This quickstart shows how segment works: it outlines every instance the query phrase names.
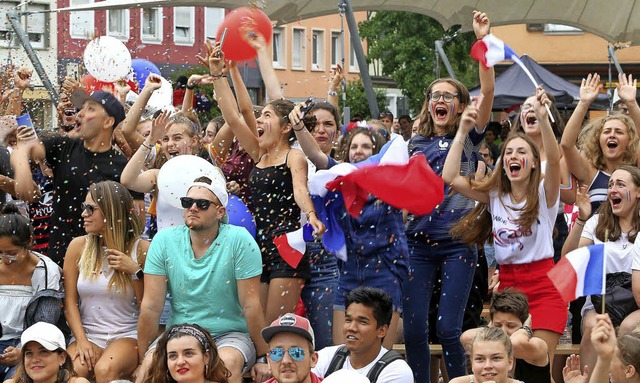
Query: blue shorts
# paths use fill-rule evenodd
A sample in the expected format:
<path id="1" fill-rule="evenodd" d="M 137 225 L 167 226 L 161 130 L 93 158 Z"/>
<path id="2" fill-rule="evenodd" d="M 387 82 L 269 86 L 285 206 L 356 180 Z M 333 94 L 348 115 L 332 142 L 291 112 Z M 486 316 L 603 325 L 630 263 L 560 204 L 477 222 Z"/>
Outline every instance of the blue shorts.
<path id="1" fill-rule="evenodd" d="M 396 253 L 386 252 L 368 255 L 363 255 L 349 254 L 346 262 L 338 261 L 339 274 L 337 291 L 334 303 L 334 310 L 344 310 L 347 295 L 352 290 L 358 287 L 363 286 L 379 288 L 384 291 L 390 294 L 392 299 L 394 312 L 402 312 L 402 293 L 403 285 L 408 277 L 408 273 L 406 252 Z"/>

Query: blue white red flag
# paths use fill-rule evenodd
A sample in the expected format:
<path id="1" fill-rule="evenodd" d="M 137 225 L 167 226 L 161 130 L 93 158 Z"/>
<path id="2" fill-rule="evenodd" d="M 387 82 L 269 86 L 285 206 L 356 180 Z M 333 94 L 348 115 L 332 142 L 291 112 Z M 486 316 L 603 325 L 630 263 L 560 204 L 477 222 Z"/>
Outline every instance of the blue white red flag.
<path id="1" fill-rule="evenodd" d="M 338 224 L 345 210 L 354 217 L 358 217 L 368 198 L 373 196 L 393 207 L 406 210 L 417 215 L 427 215 L 444 199 L 444 181 L 430 167 L 424 156 L 418 155 L 409 159 L 407 144 L 400 136 L 385 144 L 379 153 L 357 164 L 340 164 L 326 170 L 321 170 L 311 177 L 309 188 L 316 212 L 327 228 L 327 232 L 323 235 L 323 244 L 326 250 L 336 255 L 341 259 L 346 260 L 346 251 L 344 235 Z"/>
<path id="2" fill-rule="evenodd" d="M 548 273 L 550 279 L 562 296 L 566 302 L 570 302 L 579 297 L 597 294 L 605 294 L 606 282 L 606 275 L 604 249 L 604 244 L 597 244 L 579 248 L 569 253 L 554 266 Z"/>
<path id="3" fill-rule="evenodd" d="M 274 238 L 273 241 L 283 260 L 293 268 L 296 268 L 301 260 L 306 250 L 306 241 L 313 241 L 313 227 L 309 224 L 305 224 L 298 230 L 281 235 Z"/>
<path id="4" fill-rule="evenodd" d="M 490 68 L 502 61 L 508 60 L 517 61 L 512 58 L 514 57 L 519 60 L 519 56 L 506 44 L 503 41 L 491 34 L 488 34 L 482 39 L 476 41 L 471 48 L 471 57 L 475 60 L 483 64 L 485 68 Z"/>

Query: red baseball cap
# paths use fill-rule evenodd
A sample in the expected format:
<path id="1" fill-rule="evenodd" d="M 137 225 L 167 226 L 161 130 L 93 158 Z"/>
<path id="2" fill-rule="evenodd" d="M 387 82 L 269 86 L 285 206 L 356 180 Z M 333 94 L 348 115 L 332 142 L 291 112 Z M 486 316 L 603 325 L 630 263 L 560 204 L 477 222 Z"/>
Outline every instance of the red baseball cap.
<path id="1" fill-rule="evenodd" d="M 264 339 L 268 343 L 272 338 L 272 337 L 279 333 L 288 332 L 297 334 L 311 341 L 314 346 L 315 341 L 313 330 L 308 319 L 291 313 L 287 313 L 272 322 L 270 326 L 263 329 L 261 333 Z"/>

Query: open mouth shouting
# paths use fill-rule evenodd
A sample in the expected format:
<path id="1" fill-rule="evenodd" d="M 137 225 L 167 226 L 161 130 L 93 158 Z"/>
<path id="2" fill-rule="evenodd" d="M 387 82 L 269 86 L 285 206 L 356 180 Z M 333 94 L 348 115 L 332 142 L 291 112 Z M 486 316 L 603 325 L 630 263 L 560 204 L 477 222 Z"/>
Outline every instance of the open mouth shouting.
<path id="1" fill-rule="evenodd" d="M 508 169 L 509 173 L 512 177 L 517 177 L 522 169 L 522 164 L 518 161 L 512 161 L 514 162 L 509 163 Z"/>

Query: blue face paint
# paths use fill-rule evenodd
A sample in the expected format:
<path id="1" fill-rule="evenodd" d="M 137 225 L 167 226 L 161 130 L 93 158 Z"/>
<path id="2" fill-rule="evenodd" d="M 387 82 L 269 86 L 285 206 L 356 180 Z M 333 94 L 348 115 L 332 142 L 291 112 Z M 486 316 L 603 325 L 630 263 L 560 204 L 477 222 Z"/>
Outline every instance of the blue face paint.
<path id="1" fill-rule="evenodd" d="M 630 192 L 628 189 L 626 192 L 627 201 L 630 201 Z"/>

